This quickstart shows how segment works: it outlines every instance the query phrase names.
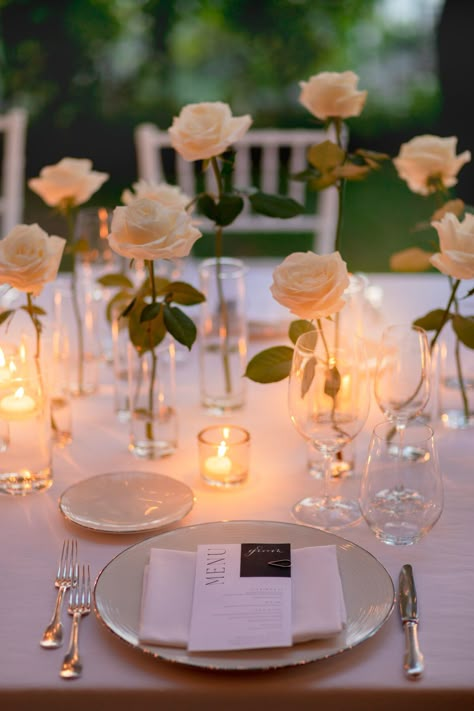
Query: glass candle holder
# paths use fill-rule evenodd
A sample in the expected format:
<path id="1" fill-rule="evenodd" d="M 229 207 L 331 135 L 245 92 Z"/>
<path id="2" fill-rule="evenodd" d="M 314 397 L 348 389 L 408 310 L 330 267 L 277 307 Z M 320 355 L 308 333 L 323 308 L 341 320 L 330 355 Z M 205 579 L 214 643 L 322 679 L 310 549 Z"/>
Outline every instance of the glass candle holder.
<path id="1" fill-rule="evenodd" d="M 8 379 L 4 379 L 0 384 L 0 493 L 15 495 L 21 495 L 50 488 L 52 481 L 52 468 L 51 425 L 49 401 L 45 387 L 45 380 L 35 363 L 31 361 L 29 371 L 23 375 L 18 375 L 19 369 Z"/>
<path id="2" fill-rule="evenodd" d="M 240 427 L 232 425 L 217 425 L 205 428 L 198 435 L 198 444 L 200 473 L 203 480 L 210 485 L 223 488 L 239 485 L 247 480 L 249 468 L 250 442 L 250 435 L 248 431 Z"/>

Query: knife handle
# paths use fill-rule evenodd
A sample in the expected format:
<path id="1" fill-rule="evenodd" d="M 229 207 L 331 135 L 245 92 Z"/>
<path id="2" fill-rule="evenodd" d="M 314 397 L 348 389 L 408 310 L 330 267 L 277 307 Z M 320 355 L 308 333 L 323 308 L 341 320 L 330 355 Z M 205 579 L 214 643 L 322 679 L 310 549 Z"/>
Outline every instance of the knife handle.
<path id="1" fill-rule="evenodd" d="M 406 675 L 410 678 L 417 678 L 424 672 L 424 658 L 419 647 L 417 629 L 418 625 L 416 621 L 408 621 L 404 623 L 405 635 L 405 646 L 404 665 L 403 665 Z"/>

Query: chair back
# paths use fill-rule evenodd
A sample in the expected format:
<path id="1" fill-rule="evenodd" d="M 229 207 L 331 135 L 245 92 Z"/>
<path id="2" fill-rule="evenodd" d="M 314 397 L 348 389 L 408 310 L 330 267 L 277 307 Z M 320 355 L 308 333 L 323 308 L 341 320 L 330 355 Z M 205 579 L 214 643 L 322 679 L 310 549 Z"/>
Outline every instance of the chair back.
<path id="1" fill-rule="evenodd" d="M 234 232 L 288 232 L 309 233 L 313 235 L 313 250 L 320 253 L 327 253 L 333 250 L 337 221 L 338 201 L 337 188 L 331 187 L 317 193 L 308 190 L 306 183 L 294 180 L 291 176 L 307 168 L 307 152 L 310 146 L 328 139 L 334 140 L 334 134 L 324 130 L 252 129 L 233 146 L 236 152 L 233 181 L 234 186 L 244 188 L 257 187 L 265 193 L 286 195 L 305 205 L 305 213 L 290 219 L 273 218 L 253 212 L 247 200 L 245 208 L 235 221 L 224 229 Z M 204 190 L 217 192 L 213 171 L 209 169 L 203 174 L 200 163 L 186 161 L 172 148 L 169 134 L 149 122 L 137 126 L 135 131 L 138 177 L 149 182 L 166 182 L 179 185 L 182 190 L 191 197 Z M 211 224 L 203 218 L 201 229 L 206 231 L 211 229 Z"/>
<path id="2" fill-rule="evenodd" d="M 27 119 L 27 112 L 20 108 L 15 108 L 0 116 L 0 134 L 3 134 L 2 149 L 1 183 L 0 190 L 0 210 L 1 230 L 0 237 L 2 238 L 16 225 L 22 222 L 23 216 L 25 184 L 25 150 Z"/>

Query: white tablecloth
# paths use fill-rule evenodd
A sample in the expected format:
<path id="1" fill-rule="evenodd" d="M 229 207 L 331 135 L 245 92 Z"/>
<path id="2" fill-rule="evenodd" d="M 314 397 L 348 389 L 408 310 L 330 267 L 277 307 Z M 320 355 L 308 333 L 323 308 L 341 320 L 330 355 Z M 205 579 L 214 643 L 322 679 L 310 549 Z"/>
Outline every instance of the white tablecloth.
<path id="1" fill-rule="evenodd" d="M 474 700 L 474 504 L 473 431 L 452 432 L 436 428 L 445 490 L 445 505 L 442 517 L 425 539 L 413 547 L 389 547 L 377 541 L 364 522 L 339 533 L 377 556 L 395 581 L 404 562 L 414 566 L 421 611 L 420 637 L 426 660 L 426 674 L 416 682 L 406 680 L 402 668 L 404 639 L 397 611 L 375 636 L 344 654 L 302 667 L 255 673 L 228 673 L 194 670 L 145 657 L 114 636 L 92 615 L 82 621 L 81 640 L 85 672 L 80 680 L 66 682 L 57 675 L 64 650 L 42 650 L 38 642 L 51 613 L 55 597 L 53 578 L 62 541 L 67 536 L 78 537 L 81 559 L 90 562 L 94 578 L 116 554 L 151 534 L 123 536 L 93 533 L 67 522 L 58 511 L 58 498 L 67 485 L 101 472 L 132 469 L 158 471 L 187 483 L 195 491 L 195 507 L 178 526 L 225 519 L 291 521 L 290 506 L 305 494 L 317 492 L 320 484 L 306 474 L 306 446 L 289 421 L 286 402 L 286 383 L 259 385 L 249 383 L 247 406 L 230 419 L 246 427 L 252 435 L 251 472 L 247 484 L 233 491 L 218 491 L 204 486 L 199 479 L 196 436 L 201 427 L 215 421 L 200 408 L 196 380 L 196 352 L 179 367 L 179 450 L 171 457 L 157 461 L 136 460 L 127 450 L 128 425 L 116 422 L 112 409 L 113 392 L 110 366 L 103 365 L 103 383 L 98 395 L 73 402 L 74 440 L 69 447 L 54 453 L 54 484 L 48 492 L 22 497 L 0 496 L 0 710 L 57 707 L 90 711 L 121 708 L 196 709 L 302 709 L 385 709 L 468 709 Z M 446 279 L 437 275 L 409 276 L 371 275 L 371 282 L 382 287 L 386 321 L 407 321 L 445 303 L 447 292 Z M 343 483 L 345 493 L 356 496 L 370 429 L 382 417 L 374 404 L 365 432 L 357 439 L 358 474 Z M 271 281 L 264 270 L 251 272 L 256 284 Z M 251 342 L 251 352 L 261 349 L 262 343 Z"/>

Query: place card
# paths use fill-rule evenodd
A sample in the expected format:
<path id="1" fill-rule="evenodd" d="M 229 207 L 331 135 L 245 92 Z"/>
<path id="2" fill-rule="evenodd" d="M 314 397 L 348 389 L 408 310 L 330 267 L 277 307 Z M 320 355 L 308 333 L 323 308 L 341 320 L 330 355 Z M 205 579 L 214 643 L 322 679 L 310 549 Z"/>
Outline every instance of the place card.
<path id="1" fill-rule="evenodd" d="M 194 588 L 188 651 L 223 651 L 228 650 L 292 646 L 291 554 L 290 544 L 213 544 L 199 545 L 197 549 Z"/>

